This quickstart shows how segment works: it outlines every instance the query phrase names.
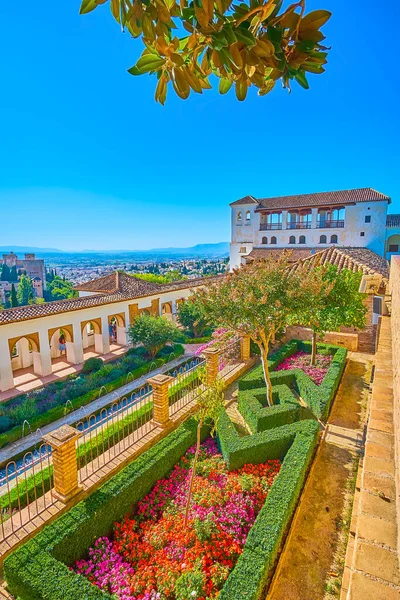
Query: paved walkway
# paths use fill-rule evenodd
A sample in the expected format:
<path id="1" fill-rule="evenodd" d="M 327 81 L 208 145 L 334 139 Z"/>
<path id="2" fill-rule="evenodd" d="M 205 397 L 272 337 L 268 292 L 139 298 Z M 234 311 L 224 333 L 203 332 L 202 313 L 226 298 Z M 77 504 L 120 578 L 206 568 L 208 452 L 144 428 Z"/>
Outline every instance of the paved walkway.
<path id="1" fill-rule="evenodd" d="M 273 578 L 265 600 L 324 600 L 327 589 L 327 581 L 331 573 L 338 541 L 340 526 L 343 516 L 346 500 L 345 489 L 353 468 L 356 453 L 360 450 L 359 445 L 362 438 L 362 408 L 368 394 L 371 369 L 371 357 L 349 352 L 347 364 L 330 413 L 325 434 L 320 443 L 315 457 Z"/>
<path id="2" fill-rule="evenodd" d="M 359 472 L 358 485 L 355 497 L 341 596 L 341 600 L 365 600 L 371 598 L 375 600 L 400 600 L 400 580 L 398 546 L 398 516 L 396 512 L 396 500 L 394 438 L 393 385 L 391 334 L 390 317 L 383 317 L 377 351 L 371 404 L 366 437 L 365 453 Z"/>
<path id="3" fill-rule="evenodd" d="M 160 373 L 164 373 L 179 366 L 188 360 L 192 355 L 186 353 L 185 356 L 181 356 L 144 375 L 143 376 L 124 385 L 110 393 L 104 395 L 87 405 L 71 412 L 60 419 L 40 428 L 40 437 L 34 432 L 1 449 L 0 450 L 0 464 L 12 460 L 14 456 L 18 455 L 39 443 L 43 435 L 52 431 L 65 424 L 73 424 L 91 414 L 96 412 L 120 398 L 131 393 L 136 389 L 144 385 L 149 378 Z"/>

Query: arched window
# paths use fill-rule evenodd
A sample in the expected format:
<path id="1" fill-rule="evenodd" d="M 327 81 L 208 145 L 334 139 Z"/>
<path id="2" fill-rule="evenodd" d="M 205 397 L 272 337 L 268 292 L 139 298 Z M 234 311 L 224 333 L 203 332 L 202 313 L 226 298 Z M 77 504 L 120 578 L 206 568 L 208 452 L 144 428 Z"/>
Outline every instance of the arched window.
<path id="1" fill-rule="evenodd" d="M 319 243 L 323 244 L 327 243 L 327 236 L 325 235 L 321 235 L 320 238 Z"/>
<path id="2" fill-rule="evenodd" d="M 289 244 L 295 244 L 296 242 L 295 236 L 290 236 L 289 239 Z"/>
<path id="3" fill-rule="evenodd" d="M 274 236 L 272 236 L 270 242 L 272 244 L 277 244 L 277 238 Z"/>
<path id="4" fill-rule="evenodd" d="M 305 244 L 306 242 L 306 237 L 303 235 L 301 235 L 299 239 L 299 244 Z"/>
<path id="5" fill-rule="evenodd" d="M 335 233 L 334 235 L 331 235 L 330 242 L 331 243 L 338 243 L 338 237 Z"/>
<path id="6" fill-rule="evenodd" d="M 242 213 L 240 210 L 237 214 L 237 222 L 241 222 L 242 220 Z"/>
<path id="7" fill-rule="evenodd" d="M 267 237 L 263 237 L 262 240 L 262 244 L 268 244 L 268 240 Z"/>
<path id="8" fill-rule="evenodd" d="M 249 210 L 247 211 L 246 212 L 246 223 L 250 223 L 251 218 L 251 214 Z"/>

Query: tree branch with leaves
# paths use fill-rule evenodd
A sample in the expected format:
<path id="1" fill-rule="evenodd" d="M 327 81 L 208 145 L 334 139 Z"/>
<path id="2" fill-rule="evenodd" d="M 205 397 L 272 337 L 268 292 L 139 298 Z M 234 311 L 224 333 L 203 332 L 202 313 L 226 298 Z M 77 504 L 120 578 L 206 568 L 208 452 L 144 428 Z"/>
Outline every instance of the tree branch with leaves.
<path id="1" fill-rule="evenodd" d="M 187 527 L 188 523 L 194 482 L 196 474 L 197 463 L 200 451 L 201 441 L 201 431 L 203 426 L 206 422 L 211 428 L 210 435 L 214 435 L 217 429 L 218 423 L 224 404 L 224 391 L 225 385 L 223 380 L 218 377 L 212 385 L 207 385 L 206 380 L 206 373 L 204 369 L 200 369 L 199 374 L 202 390 L 196 397 L 196 411 L 193 416 L 197 421 L 197 428 L 196 449 L 193 461 L 185 510 L 184 526 Z"/>
<path id="2" fill-rule="evenodd" d="M 82 0 L 80 13 L 88 13 L 109 1 L 112 14 L 123 30 L 127 30 L 134 38 L 142 37 L 144 49 L 138 62 L 128 70 L 133 75 L 151 74 L 156 76 L 158 81 L 155 93 L 156 100 L 164 105 L 170 83 L 179 98 L 186 99 L 193 92 L 200 93 L 212 87 L 209 78 L 211 74 L 219 79 L 219 92 L 225 95 L 234 84 L 238 100 L 244 100 L 250 87 L 255 85 L 260 96 L 268 94 L 280 79 L 284 88 L 290 91 L 292 79 L 305 89 L 309 88 L 307 73 L 323 74 L 329 48 L 322 44 L 325 37 L 320 30 L 332 14 L 326 10 L 315 10 L 305 15 L 306 0 L 299 0 L 282 11 L 283 0 L 250 0 L 236 4 L 228 0 Z M 183 29 L 188 33 L 180 38 L 175 34 Z"/>
<path id="3" fill-rule="evenodd" d="M 304 291 L 300 274 L 296 272 L 290 273 L 287 253 L 283 253 L 279 259 L 270 259 L 266 261 L 244 266 L 230 274 L 220 282 L 198 292 L 198 297 L 203 303 L 210 321 L 220 326 L 242 335 L 249 335 L 259 348 L 266 386 L 267 403 L 272 406 L 272 390 L 268 364 L 268 355 L 270 346 L 279 330 L 293 323 L 298 317 L 299 311 L 305 300 Z"/>
<path id="4" fill-rule="evenodd" d="M 354 272 L 348 269 L 339 270 L 335 265 L 324 265 L 309 269 L 299 269 L 303 273 L 302 280 L 306 288 L 307 300 L 302 307 L 299 317 L 299 324 L 312 328 L 312 341 L 311 364 L 315 366 L 316 358 L 316 350 L 317 338 L 322 338 L 327 331 L 339 331 L 341 327 L 355 327 L 362 330 L 365 326 L 365 317 L 368 310 L 364 304 L 365 294 L 360 293 L 359 289 L 362 276 L 362 272 Z"/>

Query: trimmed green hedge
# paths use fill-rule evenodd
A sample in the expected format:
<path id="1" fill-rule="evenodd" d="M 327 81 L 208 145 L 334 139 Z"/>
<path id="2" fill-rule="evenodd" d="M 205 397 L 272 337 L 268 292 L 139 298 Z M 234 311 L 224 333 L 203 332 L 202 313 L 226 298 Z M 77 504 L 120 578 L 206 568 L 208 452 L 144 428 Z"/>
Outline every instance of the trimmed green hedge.
<path id="1" fill-rule="evenodd" d="M 77 448 L 78 467 L 81 468 L 114 445 L 151 419 L 152 402 L 150 401 L 139 409 L 128 414 L 121 420 L 109 425 L 102 430 L 101 435 L 95 436 L 89 441 L 83 444 L 79 444 Z M 4 508 L 22 508 L 49 490 L 51 485 L 52 467 L 47 467 L 35 475 L 30 475 L 7 493 L 0 496 L 0 507 Z M 188 377 L 169 389 L 170 403 L 171 405 L 184 395 L 189 386 L 190 390 L 198 380 L 198 375 L 195 370 Z"/>
<path id="2" fill-rule="evenodd" d="M 260 600 L 281 548 L 303 486 L 318 438 L 319 426 L 314 420 L 290 422 L 300 416 L 300 409 L 289 387 L 294 384 L 307 401 L 313 395 L 313 404 L 322 411 L 329 407 L 344 368 L 346 351 L 331 346 L 325 349 L 335 356 L 326 378 L 327 385 L 320 395 L 315 396 L 315 389 L 299 377 L 297 370 L 274 373 L 274 399 L 281 403 L 271 408 L 263 406 L 264 382 L 260 368 L 255 369 L 239 382 L 241 409 L 254 435 L 241 437 L 225 411 L 221 413 L 217 433 L 219 446 L 229 469 L 237 469 L 248 463 L 261 463 L 273 458 L 283 461 L 281 469 L 257 518 L 249 533 L 244 550 L 219 595 L 220 600 Z M 158 479 L 165 477 L 196 438 L 196 422 L 192 418 L 134 461 L 90 496 L 52 524 L 6 559 L 4 565 L 5 577 L 11 592 L 23 600 L 111 600 L 110 596 L 89 583 L 85 578 L 70 571 L 67 566 L 86 554 L 88 548 L 97 538 L 110 533 L 113 523 L 132 511 L 139 500 L 148 493 Z M 304 349 L 303 343 L 290 342 L 271 357 L 272 364 L 276 365 L 298 349 Z"/>
<path id="3" fill-rule="evenodd" d="M 273 387 L 272 395 L 274 406 L 268 408 L 266 397 L 266 387 L 239 391 L 238 402 L 238 409 L 244 418 L 252 433 L 259 432 L 278 427 L 300 420 L 301 412 L 301 408 L 296 398 L 288 385 L 281 384 Z"/>
<path id="4" fill-rule="evenodd" d="M 299 350 L 311 353 L 311 342 L 292 340 L 273 354 L 269 360 L 271 382 L 273 387 L 284 385 L 294 388 L 310 407 L 313 413 L 319 418 L 324 419 L 328 416 L 331 404 L 341 379 L 346 363 L 347 350 L 345 348 L 324 344 L 318 344 L 317 348 L 319 353 L 333 355 L 332 361 L 327 373 L 324 378 L 322 384 L 318 386 L 300 369 L 287 370 L 275 372 L 271 371 L 278 366 L 283 360 Z M 253 369 L 239 381 L 238 385 L 240 393 L 246 390 L 259 390 L 266 387 L 262 367 L 261 365 Z M 264 408 L 265 412 L 273 410 L 272 408 Z"/>
<path id="5" fill-rule="evenodd" d="M 4 564 L 5 577 L 11 592 L 24 600 L 101 600 L 111 600 L 111 596 L 91 585 L 87 579 L 70 571 L 67 565 L 72 564 L 86 553 L 88 548 L 97 538 L 110 533 L 114 522 L 131 513 L 140 499 L 149 492 L 158 479 L 165 477 L 188 448 L 195 443 L 197 423 L 191 419 L 147 451 L 85 500 L 80 503 L 7 558 Z M 224 600 L 238 600 L 242 598 L 258 600 L 275 561 L 301 490 L 318 436 L 318 424 L 312 421 L 301 422 L 240 438 L 225 411 L 221 415 L 218 431 L 218 440 L 229 468 L 236 469 L 249 462 L 258 463 L 271 459 L 283 459 L 281 470 L 271 489 L 266 502 L 249 534 L 244 551 L 219 596 Z M 203 438 L 209 432 L 205 428 Z"/>
<path id="6" fill-rule="evenodd" d="M 99 537 L 110 533 L 114 522 L 131 513 L 139 500 L 149 492 L 158 479 L 165 477 L 186 451 L 196 440 L 196 423 L 192 418 L 151 448 L 112 478 L 85 500 L 77 505 L 8 557 L 4 564 L 4 573 L 11 592 L 23 600 L 89 600 L 112 599 L 109 595 L 99 590 L 83 577 L 70 571 L 67 565 L 73 563 L 87 552 L 88 548 Z"/>
<path id="7" fill-rule="evenodd" d="M 61 418 L 65 415 L 65 404 L 52 408 L 31 420 L 30 425 L 32 430 L 40 428 Z M 71 400 L 72 407 L 76 410 L 90 403 L 105 394 L 99 394 L 101 388 L 97 388 L 83 395 Z M 0 434 L 0 448 L 1 448 L 21 438 L 22 434 L 22 425 L 17 425 L 5 433 Z M 151 362 L 151 364 L 155 364 L 157 368 L 184 354 L 184 348 L 178 345 L 177 350 L 167 357 L 163 358 L 159 358 Z M 126 384 L 127 375 L 125 374 L 121 377 L 101 387 L 106 389 L 105 393 L 109 393 L 116 390 Z M 149 363 L 131 371 L 134 380 L 148 373 Z"/>
<path id="8" fill-rule="evenodd" d="M 262 597 L 276 562 L 304 484 L 318 438 L 318 423 L 309 420 L 249 436 L 249 441 L 242 450 L 243 454 L 239 454 L 240 439 L 231 434 L 230 442 L 224 449 L 231 460 L 233 456 L 236 465 L 247 461 L 249 455 L 253 455 L 259 462 L 264 462 L 266 453 L 271 458 L 282 458 L 282 453 L 286 452 L 280 472 L 269 493 L 265 503 L 248 535 L 244 550 L 219 595 L 219 600 L 258 600 Z M 225 420 L 223 427 L 229 426 Z"/>

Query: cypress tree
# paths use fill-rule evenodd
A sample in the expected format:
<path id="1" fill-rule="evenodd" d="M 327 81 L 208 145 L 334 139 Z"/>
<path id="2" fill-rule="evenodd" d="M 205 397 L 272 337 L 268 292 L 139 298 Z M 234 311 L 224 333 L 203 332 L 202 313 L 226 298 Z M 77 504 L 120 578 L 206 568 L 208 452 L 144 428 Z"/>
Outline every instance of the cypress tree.
<path id="1" fill-rule="evenodd" d="M 9 281 L 13 282 L 17 282 L 18 280 L 18 276 L 16 266 L 13 266 L 10 271 L 10 277 Z"/>
<path id="2" fill-rule="evenodd" d="M 3 263 L 2 267 L 1 276 L 1 280 L 4 281 L 10 281 L 10 270 L 7 264 L 5 263 Z"/>
<path id="3" fill-rule="evenodd" d="M 14 282 L 11 287 L 11 291 L 10 300 L 11 307 L 15 307 L 18 306 L 17 294 L 16 292 Z"/>

